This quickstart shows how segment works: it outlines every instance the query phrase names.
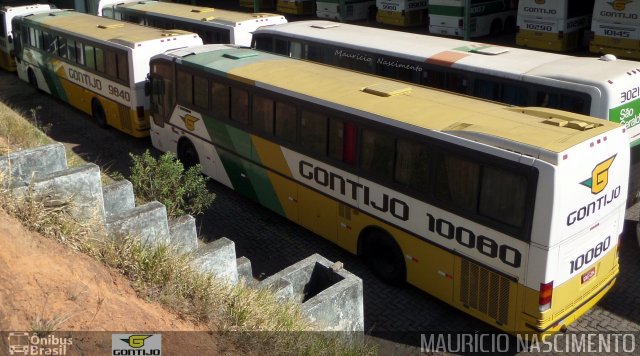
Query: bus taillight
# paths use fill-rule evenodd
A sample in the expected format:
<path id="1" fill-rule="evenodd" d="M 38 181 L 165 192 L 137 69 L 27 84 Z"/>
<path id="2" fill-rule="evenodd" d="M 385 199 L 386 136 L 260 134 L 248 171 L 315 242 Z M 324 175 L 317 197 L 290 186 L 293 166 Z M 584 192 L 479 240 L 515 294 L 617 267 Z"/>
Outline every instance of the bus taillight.
<path id="1" fill-rule="evenodd" d="M 551 308 L 551 304 L 553 291 L 553 281 L 545 284 L 543 283 L 540 284 L 539 301 L 539 312 L 543 312 Z"/>

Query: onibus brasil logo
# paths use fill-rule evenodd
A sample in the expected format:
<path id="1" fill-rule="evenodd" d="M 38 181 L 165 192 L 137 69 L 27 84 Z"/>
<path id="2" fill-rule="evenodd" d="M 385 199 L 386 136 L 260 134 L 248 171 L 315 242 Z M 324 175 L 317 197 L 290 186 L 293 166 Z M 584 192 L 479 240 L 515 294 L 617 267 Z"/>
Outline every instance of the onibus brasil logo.
<path id="1" fill-rule="evenodd" d="M 592 176 L 589 178 L 579 183 L 591 189 L 592 194 L 597 194 L 603 191 L 606 187 L 608 183 L 609 169 L 615 159 L 616 155 L 615 155 L 596 165 L 592 171 Z"/>

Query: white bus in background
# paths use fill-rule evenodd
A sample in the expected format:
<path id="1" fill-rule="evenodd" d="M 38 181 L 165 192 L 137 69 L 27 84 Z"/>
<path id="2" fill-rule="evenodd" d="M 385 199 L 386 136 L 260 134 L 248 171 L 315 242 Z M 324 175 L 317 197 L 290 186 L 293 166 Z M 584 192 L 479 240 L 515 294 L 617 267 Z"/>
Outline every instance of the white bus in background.
<path id="1" fill-rule="evenodd" d="M 154 1 L 140 1 L 109 5 L 102 8 L 102 16 L 163 29 L 179 29 L 198 33 L 205 43 L 217 43 L 234 44 L 244 46 L 250 46 L 253 31 L 259 27 L 287 23 L 286 17 L 278 14 L 264 13 L 250 13 L 218 9 L 184 4 Z"/>
<path id="2" fill-rule="evenodd" d="M 518 45 L 539 49 L 558 51 L 566 51 L 581 47 L 586 44 L 587 32 L 591 24 L 591 17 L 595 0 L 520 0 L 518 9 L 516 43 Z"/>
<path id="3" fill-rule="evenodd" d="M 638 60 L 640 60 L 640 1 L 620 0 L 596 0 L 593 12 L 591 28 L 591 38 L 589 47 L 591 52 L 603 54 L 613 54 L 617 56 Z"/>
<path id="4" fill-rule="evenodd" d="M 503 31 L 514 31 L 516 24 L 517 0 L 471 0 L 470 29 L 470 37 L 476 37 L 499 33 Z M 466 27 L 464 23 L 465 13 L 465 4 L 466 0 L 429 0 L 429 32 L 434 34 L 458 37 L 464 37 Z"/>
<path id="5" fill-rule="evenodd" d="M 316 3 L 316 17 L 341 21 L 351 21 L 364 20 L 372 17 L 376 9 L 376 0 L 317 0 Z M 342 13 L 340 7 L 342 1 L 345 5 L 344 13 Z"/>
<path id="6" fill-rule="evenodd" d="M 415 26 L 426 25 L 428 22 L 428 0 L 377 0 L 376 5 L 377 9 L 376 20 L 379 23 L 401 26 Z"/>
<path id="7" fill-rule="evenodd" d="M 13 6 L 0 6 L 0 68 L 9 71 L 16 71 L 16 64 L 12 54 L 14 47 L 13 43 L 12 24 L 12 19 L 17 16 L 26 14 L 46 11 L 50 11 L 54 7 L 47 4 L 29 4 L 31 5 Z"/>

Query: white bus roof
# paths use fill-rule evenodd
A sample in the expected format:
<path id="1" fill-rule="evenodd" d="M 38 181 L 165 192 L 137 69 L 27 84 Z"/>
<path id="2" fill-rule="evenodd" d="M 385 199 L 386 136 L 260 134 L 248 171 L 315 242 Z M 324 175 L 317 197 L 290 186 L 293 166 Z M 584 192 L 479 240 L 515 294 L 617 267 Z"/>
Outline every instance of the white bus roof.
<path id="1" fill-rule="evenodd" d="M 282 34 L 287 37 L 300 39 L 312 37 L 334 45 L 348 44 L 348 46 L 360 50 L 367 50 L 382 54 L 423 62 L 430 62 L 461 69 L 473 68 L 474 73 L 490 72 L 495 75 L 513 79 L 520 79 L 524 76 L 533 76 L 557 79 L 570 78 L 572 82 L 585 83 L 602 83 L 610 80 L 614 81 L 627 72 L 640 71 L 640 62 L 616 59 L 612 61 L 605 61 L 595 57 L 575 57 L 561 54 L 544 52 L 424 35 L 325 21 L 310 20 L 292 22 L 285 24 L 261 28 L 254 33 Z"/>

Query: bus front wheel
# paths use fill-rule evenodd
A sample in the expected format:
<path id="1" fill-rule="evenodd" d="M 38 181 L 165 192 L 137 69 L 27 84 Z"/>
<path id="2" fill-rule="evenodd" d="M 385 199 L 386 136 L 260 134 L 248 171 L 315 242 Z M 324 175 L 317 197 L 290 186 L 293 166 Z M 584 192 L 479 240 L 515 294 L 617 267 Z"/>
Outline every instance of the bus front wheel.
<path id="1" fill-rule="evenodd" d="M 99 126 L 104 128 L 108 127 L 106 116 L 105 112 L 101 104 L 98 100 L 94 98 L 92 101 L 92 116 L 96 122 Z"/>
<path id="2" fill-rule="evenodd" d="M 406 281 L 406 267 L 403 254 L 400 248 L 396 242 L 391 236 L 384 232 L 379 230 L 374 230 L 366 235 L 363 244 L 363 252 L 366 263 L 376 276 L 384 282 L 393 285 L 400 285 Z"/>
<path id="3" fill-rule="evenodd" d="M 185 169 L 189 169 L 199 163 L 198 153 L 192 142 L 188 138 L 184 138 L 179 141 L 177 151 L 178 158 L 183 164 Z"/>

